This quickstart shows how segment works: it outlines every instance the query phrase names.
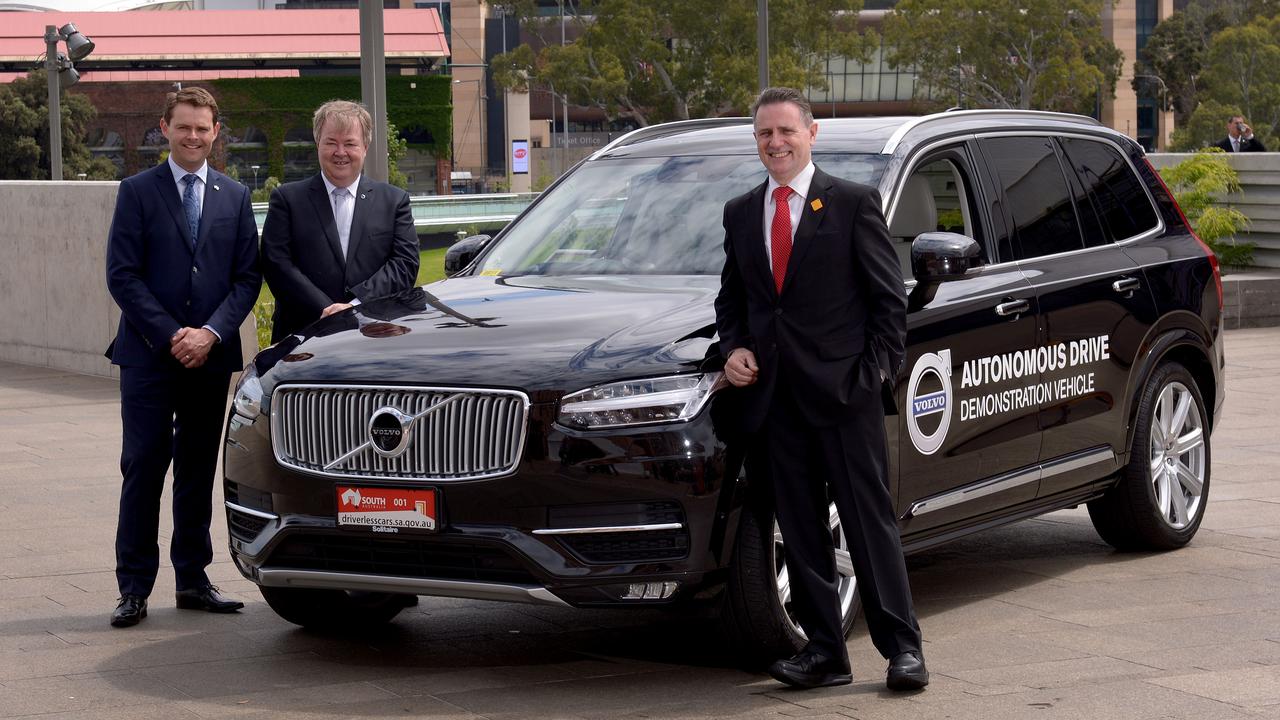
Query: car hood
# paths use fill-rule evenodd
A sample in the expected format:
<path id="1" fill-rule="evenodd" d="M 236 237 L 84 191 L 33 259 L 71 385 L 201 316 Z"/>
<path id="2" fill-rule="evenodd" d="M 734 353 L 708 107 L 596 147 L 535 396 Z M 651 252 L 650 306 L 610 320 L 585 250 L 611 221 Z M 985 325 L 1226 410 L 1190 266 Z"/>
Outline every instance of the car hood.
<path id="1" fill-rule="evenodd" d="M 258 355 L 257 366 L 267 392 L 278 383 L 312 383 L 447 385 L 517 388 L 529 392 L 534 402 L 554 400 L 561 394 L 607 381 L 697 369 L 714 350 L 714 301 L 720 278 L 705 276 L 617 276 L 571 277 L 456 277 L 362 305 L 322 320 Z"/>

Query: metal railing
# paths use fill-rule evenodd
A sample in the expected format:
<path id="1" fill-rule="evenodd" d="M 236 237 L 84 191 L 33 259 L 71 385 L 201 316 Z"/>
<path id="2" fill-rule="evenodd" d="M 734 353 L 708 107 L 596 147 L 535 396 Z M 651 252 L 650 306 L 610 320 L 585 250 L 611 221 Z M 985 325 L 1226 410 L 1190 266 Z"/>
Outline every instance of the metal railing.
<path id="1" fill-rule="evenodd" d="M 411 196 L 411 206 L 416 230 L 420 234 L 451 232 L 464 229 L 493 230 L 501 229 L 521 212 L 537 197 L 538 193 L 505 193 L 499 194 Z M 269 203 L 253 203 L 256 224 L 260 234 L 266 217 Z"/>

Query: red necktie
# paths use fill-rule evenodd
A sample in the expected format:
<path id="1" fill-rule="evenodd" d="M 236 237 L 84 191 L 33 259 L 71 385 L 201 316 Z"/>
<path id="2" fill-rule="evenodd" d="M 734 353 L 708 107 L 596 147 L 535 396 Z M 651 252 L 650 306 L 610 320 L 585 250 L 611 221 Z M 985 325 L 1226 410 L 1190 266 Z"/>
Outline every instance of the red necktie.
<path id="1" fill-rule="evenodd" d="M 780 295 L 792 246 L 790 208 L 787 200 L 793 191 L 788 186 L 780 186 L 774 190 L 775 211 L 771 225 L 770 236 L 773 274 L 775 281 L 776 290 Z"/>

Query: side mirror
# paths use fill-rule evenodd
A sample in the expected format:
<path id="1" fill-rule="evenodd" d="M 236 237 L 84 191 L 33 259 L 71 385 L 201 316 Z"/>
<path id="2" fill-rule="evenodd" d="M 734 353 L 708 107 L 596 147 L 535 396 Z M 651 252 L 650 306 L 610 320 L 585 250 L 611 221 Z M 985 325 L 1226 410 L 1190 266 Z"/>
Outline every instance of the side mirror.
<path id="1" fill-rule="evenodd" d="M 981 248 L 974 239 L 960 234 L 948 232 L 927 232 L 919 235 L 912 241 L 911 249 L 912 273 L 918 282 L 937 282 L 962 278 L 970 269 L 982 266 Z"/>
<path id="2" fill-rule="evenodd" d="M 452 277 L 467 267 L 491 241 L 491 236 L 482 234 L 467 237 L 453 244 L 446 252 L 444 260 L 444 268 L 446 277 Z"/>

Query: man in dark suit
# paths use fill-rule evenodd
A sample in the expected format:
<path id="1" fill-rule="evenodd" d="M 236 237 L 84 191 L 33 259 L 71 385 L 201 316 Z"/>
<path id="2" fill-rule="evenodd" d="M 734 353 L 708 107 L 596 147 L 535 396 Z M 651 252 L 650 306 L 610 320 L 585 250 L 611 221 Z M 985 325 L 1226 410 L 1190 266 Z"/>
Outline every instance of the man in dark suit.
<path id="1" fill-rule="evenodd" d="M 806 688 L 850 683 L 851 677 L 837 594 L 838 576 L 828 524 L 828 502 L 834 500 L 849 544 L 867 624 L 875 646 L 890 662 L 886 683 L 893 690 L 920 689 L 929 682 L 888 485 L 884 416 L 893 396 L 882 387 L 895 376 L 904 356 L 906 292 L 875 190 L 827 175 L 810 161 L 818 130 L 805 97 L 790 88 L 769 88 L 753 104 L 754 134 L 769 180 L 724 206 L 726 260 L 716 305 L 718 330 L 727 379 L 743 393 L 745 430 L 756 434 L 767 455 L 778 524 L 783 534 L 794 608 L 809 641 L 799 654 L 772 664 L 769 674 L 784 683 Z"/>
<path id="2" fill-rule="evenodd" d="M 271 340 L 276 343 L 320 318 L 348 308 L 353 303 L 400 292 L 415 286 L 419 263 L 418 245 L 407 192 L 388 184 L 362 177 L 363 158 L 372 139 L 373 121 L 365 107 L 348 101 L 330 101 L 321 106 L 314 115 L 313 127 L 322 172 L 310 179 L 281 185 L 272 195 L 262 234 L 263 274 L 276 300 Z"/>
<path id="3" fill-rule="evenodd" d="M 1243 116 L 1233 115 L 1227 123 L 1227 137 L 1214 144 L 1226 152 L 1265 152 L 1266 149 L 1261 141 L 1255 137 L 1252 128 L 1248 125 Z"/>
<path id="4" fill-rule="evenodd" d="M 123 445 L 121 464 L 123 479 L 116 542 L 116 572 L 121 598 L 111 617 L 112 626 L 128 627 L 145 618 L 159 563 L 157 539 L 161 495 L 168 466 L 173 463 L 173 534 L 170 545 L 179 608 L 232 613 L 244 604 L 221 596 L 204 571 L 213 559 L 210 535 L 212 485 L 230 378 L 243 364 L 239 328 L 255 303 L 260 287 L 256 228 L 248 189 L 209 167 L 206 161 L 219 130 L 216 101 L 206 90 L 190 87 L 169 95 L 161 124 L 171 152 L 166 162 L 121 182 L 108 240 L 106 284 L 122 312 L 118 332 L 106 354 L 120 369 Z"/>

